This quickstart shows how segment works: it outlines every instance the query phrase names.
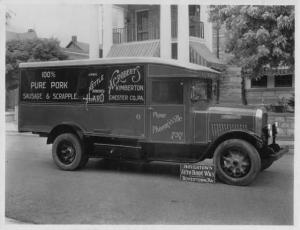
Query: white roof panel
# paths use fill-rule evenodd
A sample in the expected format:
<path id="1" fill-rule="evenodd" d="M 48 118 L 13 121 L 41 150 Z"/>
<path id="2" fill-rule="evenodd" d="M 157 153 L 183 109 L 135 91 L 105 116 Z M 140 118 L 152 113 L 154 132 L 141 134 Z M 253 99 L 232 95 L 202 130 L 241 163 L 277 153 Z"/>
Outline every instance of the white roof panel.
<path id="1" fill-rule="evenodd" d="M 74 66 L 97 65 L 120 64 L 141 63 L 158 64 L 169 65 L 177 67 L 184 68 L 196 71 L 203 71 L 217 74 L 221 73 L 210 68 L 196 64 L 190 63 L 183 63 L 177 60 L 171 59 L 165 59 L 153 57 L 123 57 L 121 58 L 106 58 L 90 59 L 74 60 L 54 61 L 38 62 L 34 62 L 20 63 L 19 67 L 22 68 L 46 67 L 53 67 L 70 66 Z"/>

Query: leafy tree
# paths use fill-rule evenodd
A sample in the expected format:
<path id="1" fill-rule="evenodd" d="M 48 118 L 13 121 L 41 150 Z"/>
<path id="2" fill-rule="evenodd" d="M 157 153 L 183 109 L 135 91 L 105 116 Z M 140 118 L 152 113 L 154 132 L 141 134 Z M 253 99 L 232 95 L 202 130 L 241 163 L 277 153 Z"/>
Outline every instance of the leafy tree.
<path id="1" fill-rule="evenodd" d="M 225 25 L 228 35 L 226 47 L 226 51 L 233 54 L 234 56 L 233 62 L 242 67 L 242 71 L 247 73 L 249 77 L 257 78 L 261 76 L 267 68 L 289 67 L 293 69 L 294 67 L 294 44 L 295 10 L 294 6 L 270 5 L 266 6 L 260 5 L 257 6 L 253 5 L 238 5 L 232 6 L 226 5 L 219 5 L 217 6 L 210 6 L 210 20 L 219 26 L 223 24 Z"/>
<path id="2" fill-rule="evenodd" d="M 19 63 L 24 62 L 42 61 L 46 61 L 63 60 L 68 58 L 62 51 L 59 45 L 59 41 L 55 39 L 28 39 L 26 40 L 13 40 L 6 42 L 6 86 L 7 90 L 14 89 L 18 87 L 18 67 Z"/>

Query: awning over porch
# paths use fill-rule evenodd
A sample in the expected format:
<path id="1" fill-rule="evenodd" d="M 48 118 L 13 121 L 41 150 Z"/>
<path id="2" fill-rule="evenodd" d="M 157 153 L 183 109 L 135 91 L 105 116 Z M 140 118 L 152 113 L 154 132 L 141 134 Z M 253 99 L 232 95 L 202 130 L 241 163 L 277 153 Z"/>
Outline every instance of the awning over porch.
<path id="1" fill-rule="evenodd" d="M 295 74 L 294 69 L 295 68 L 287 66 L 284 66 L 276 68 L 265 67 L 261 74 L 256 77 L 258 78 L 262 76 L 282 76 L 293 75 Z M 242 73 L 243 77 L 250 77 L 252 76 L 250 71 L 245 71 Z"/>
<path id="2" fill-rule="evenodd" d="M 112 45 L 107 57 L 160 57 L 160 40 L 147 40 L 149 41 L 133 42 L 117 44 Z M 198 42 L 190 41 L 190 62 L 196 64 L 205 66 L 210 67 L 219 71 L 225 70 L 225 65 L 211 53 L 209 49 L 202 43 Z"/>
<path id="3" fill-rule="evenodd" d="M 216 57 L 214 55 L 203 43 L 192 41 L 190 41 L 190 61 L 193 63 L 203 65 L 217 70 L 222 71 L 225 69 L 225 64 L 223 63 Z"/>
<path id="4" fill-rule="evenodd" d="M 159 40 L 149 40 L 151 41 L 133 42 L 117 44 L 112 45 L 107 57 L 159 57 Z"/>

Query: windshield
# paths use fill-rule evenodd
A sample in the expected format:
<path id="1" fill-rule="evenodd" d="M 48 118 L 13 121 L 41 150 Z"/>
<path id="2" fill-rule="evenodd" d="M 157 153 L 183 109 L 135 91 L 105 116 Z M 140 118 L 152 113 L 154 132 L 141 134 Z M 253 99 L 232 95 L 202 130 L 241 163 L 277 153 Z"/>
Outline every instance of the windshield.
<path id="1" fill-rule="evenodd" d="M 191 100 L 193 104 L 200 104 L 198 103 L 204 104 L 202 103 L 206 104 L 216 102 L 217 96 L 217 82 L 210 79 L 196 79 L 198 80 L 193 80 L 191 86 Z"/>

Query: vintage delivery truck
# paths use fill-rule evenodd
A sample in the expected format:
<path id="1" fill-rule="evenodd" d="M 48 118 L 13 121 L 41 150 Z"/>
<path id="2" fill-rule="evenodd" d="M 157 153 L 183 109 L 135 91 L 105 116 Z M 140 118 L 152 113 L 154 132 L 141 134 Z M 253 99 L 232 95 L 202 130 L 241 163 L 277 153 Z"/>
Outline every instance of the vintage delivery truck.
<path id="1" fill-rule="evenodd" d="M 262 109 L 255 109 L 236 107 L 228 107 L 217 105 L 219 73 L 209 68 L 193 64 L 183 65 L 174 60 L 164 60 L 157 58 L 116 58 L 110 59 L 84 60 L 20 63 L 19 120 L 18 126 L 19 132 L 31 132 L 47 138 L 47 144 L 52 144 L 52 154 L 54 162 L 62 170 L 75 170 L 82 167 L 87 163 L 88 159 L 93 157 L 145 161 L 197 162 L 209 158 L 213 158 L 217 177 L 223 182 L 234 185 L 247 185 L 255 179 L 260 171 L 267 168 L 289 150 L 280 148 L 275 141 L 277 130 L 277 124 L 268 124 L 268 114 Z"/>

